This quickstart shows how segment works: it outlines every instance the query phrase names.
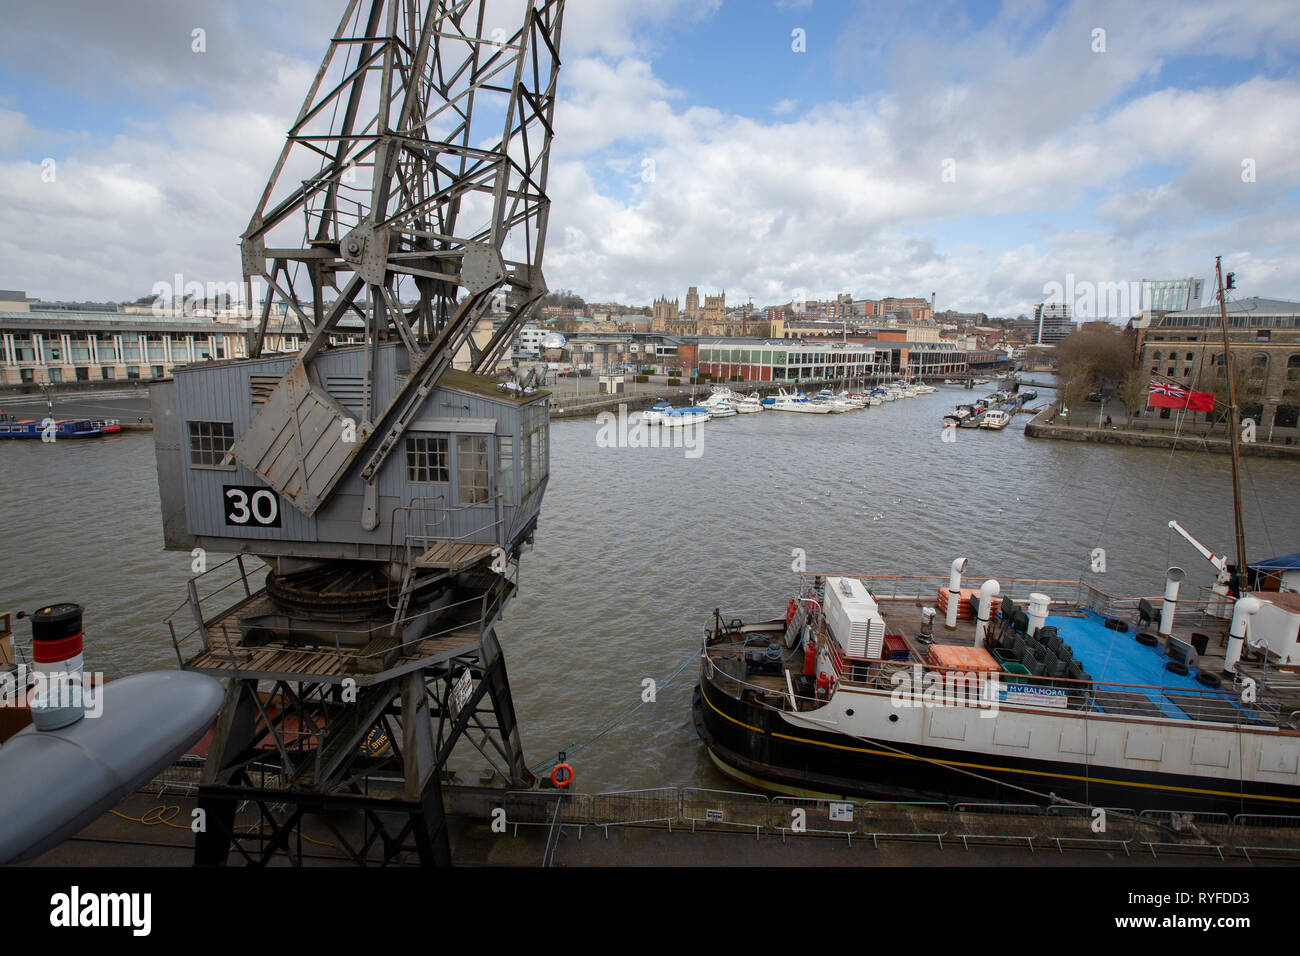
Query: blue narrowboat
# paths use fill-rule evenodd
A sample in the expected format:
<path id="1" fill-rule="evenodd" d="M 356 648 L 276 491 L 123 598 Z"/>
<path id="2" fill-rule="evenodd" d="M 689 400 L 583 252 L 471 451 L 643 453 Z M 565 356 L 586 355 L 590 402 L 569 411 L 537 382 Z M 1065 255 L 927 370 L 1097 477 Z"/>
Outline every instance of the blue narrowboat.
<path id="1" fill-rule="evenodd" d="M 106 428 L 104 423 L 96 422 L 86 419 L 71 419 L 55 420 L 46 419 L 42 420 L 25 420 L 13 422 L 0 422 L 0 439 L 40 439 L 46 435 L 54 439 L 92 437 L 106 434 L 110 429 Z M 121 427 L 112 429 L 117 432 Z"/>

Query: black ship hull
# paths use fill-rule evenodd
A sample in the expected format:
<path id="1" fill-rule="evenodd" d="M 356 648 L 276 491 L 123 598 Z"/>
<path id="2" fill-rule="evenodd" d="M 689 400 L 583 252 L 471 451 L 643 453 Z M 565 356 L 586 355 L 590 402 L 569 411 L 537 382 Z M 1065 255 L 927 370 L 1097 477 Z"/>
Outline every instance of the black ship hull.
<path id="1" fill-rule="evenodd" d="M 784 720 L 779 711 L 732 697 L 702 675 L 693 697 L 693 716 L 699 735 L 722 771 L 749 783 L 790 794 L 872 800 L 1050 804 L 1054 799 L 1097 807 L 1211 813 L 1300 815 L 1300 787 L 1251 781 L 1237 782 L 1157 772 L 1141 773 L 1110 767 L 1081 768 L 1077 764 L 937 747 L 905 745 L 796 726 Z"/>

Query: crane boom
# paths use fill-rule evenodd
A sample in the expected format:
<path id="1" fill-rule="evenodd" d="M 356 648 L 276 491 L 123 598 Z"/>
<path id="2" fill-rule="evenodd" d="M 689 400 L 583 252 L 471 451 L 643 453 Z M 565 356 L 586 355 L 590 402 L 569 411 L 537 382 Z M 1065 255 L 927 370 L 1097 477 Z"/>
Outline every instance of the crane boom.
<path id="1" fill-rule="evenodd" d="M 1204 546 L 1175 520 L 1170 520 L 1168 526 L 1177 532 L 1187 541 L 1208 561 L 1219 571 L 1220 575 L 1226 577 L 1228 570 L 1226 556 L 1221 557 L 1217 556 Z"/>

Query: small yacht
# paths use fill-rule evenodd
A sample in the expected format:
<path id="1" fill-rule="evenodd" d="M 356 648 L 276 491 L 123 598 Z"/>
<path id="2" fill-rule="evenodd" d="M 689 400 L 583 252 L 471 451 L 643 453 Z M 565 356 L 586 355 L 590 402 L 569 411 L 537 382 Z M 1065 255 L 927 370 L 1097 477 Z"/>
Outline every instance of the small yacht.
<path id="1" fill-rule="evenodd" d="M 746 414 L 764 411 L 764 406 L 758 393 L 754 392 L 750 396 L 737 398 L 732 404 L 736 412 L 740 414 Z"/>
<path id="2" fill-rule="evenodd" d="M 663 422 L 664 415 L 672 409 L 670 402 L 663 401 L 657 403 L 653 406 L 644 410 L 641 419 L 644 424 L 659 424 Z"/>
<path id="3" fill-rule="evenodd" d="M 836 394 L 831 389 L 822 389 L 810 400 L 816 403 L 829 405 L 834 413 L 858 410 L 859 406 Z"/>
<path id="4" fill-rule="evenodd" d="M 993 430 L 1002 430 L 1010 421 L 1012 416 L 1002 409 L 994 409 L 985 413 L 980 424 L 981 428 Z"/>
<path id="5" fill-rule="evenodd" d="M 801 413 L 824 414 L 832 413 L 833 409 L 828 405 L 809 401 L 807 397 L 797 392 L 790 394 L 781 390 L 775 398 L 771 406 L 775 410 Z M 764 400 L 765 405 L 768 400 Z"/>
<path id="6" fill-rule="evenodd" d="M 710 410 L 701 406 L 691 406 L 682 408 L 670 408 L 664 412 L 661 424 L 665 427 L 682 427 L 690 425 L 701 424 L 710 420 L 711 416 Z"/>
<path id="7" fill-rule="evenodd" d="M 700 407 L 708 409 L 712 418 L 722 418 L 736 415 L 737 411 L 734 404 L 737 398 L 728 387 L 715 387 L 709 397 L 700 402 Z"/>

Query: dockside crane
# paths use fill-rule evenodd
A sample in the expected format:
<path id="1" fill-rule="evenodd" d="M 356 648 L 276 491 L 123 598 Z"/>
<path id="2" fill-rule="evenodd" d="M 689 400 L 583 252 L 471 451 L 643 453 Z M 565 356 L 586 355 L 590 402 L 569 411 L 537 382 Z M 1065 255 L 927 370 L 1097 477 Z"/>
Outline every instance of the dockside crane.
<path id="1" fill-rule="evenodd" d="M 225 696 L 200 779 L 198 804 L 210 823 L 196 839 L 197 864 L 302 859 L 301 823 L 310 814 L 353 813 L 357 831 L 339 834 L 339 847 L 356 863 L 450 863 L 442 791 L 457 743 L 471 744 L 488 764 L 487 785 L 523 790 L 536 783 L 527 769 L 496 626 L 518 583 L 520 552 L 532 541 L 548 479 L 548 395 L 528 382 L 514 389 L 488 376 L 547 290 L 542 268 L 550 204 L 547 186 L 565 0 L 348 0 L 239 244 L 248 302 L 265 286 L 246 359 L 182 367 L 152 390 L 165 544 L 201 557 L 215 551 L 234 555 L 191 580 L 186 601 L 169 623 L 181 667 L 227 680 Z M 264 587 L 251 577 L 250 554 L 268 566 Z M 235 819 L 240 806 L 258 808 L 257 822 Z"/>

